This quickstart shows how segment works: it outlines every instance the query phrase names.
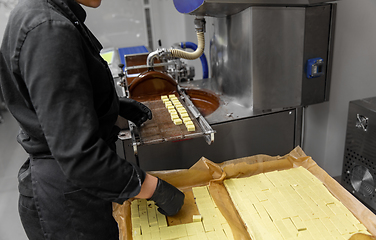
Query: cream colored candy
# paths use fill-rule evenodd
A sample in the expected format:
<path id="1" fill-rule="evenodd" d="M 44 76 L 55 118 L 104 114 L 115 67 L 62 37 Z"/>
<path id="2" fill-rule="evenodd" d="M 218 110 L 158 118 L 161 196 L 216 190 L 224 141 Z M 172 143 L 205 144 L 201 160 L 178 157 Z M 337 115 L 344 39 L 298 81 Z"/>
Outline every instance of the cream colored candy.
<path id="1" fill-rule="evenodd" d="M 192 121 L 190 119 L 184 122 L 186 126 L 187 125 L 194 125 Z"/>
<path id="2" fill-rule="evenodd" d="M 358 226 L 359 222 L 345 206 L 331 194 L 321 181 L 306 169 L 302 167 L 298 167 L 285 170 L 268 172 L 255 175 L 246 178 L 232 179 L 225 180 L 224 184 L 233 202 L 245 224 L 249 233 L 253 240 L 288 239 L 347 239 L 353 234 L 357 232 L 361 232 L 362 225 Z"/>
<path id="3" fill-rule="evenodd" d="M 175 119 L 180 119 L 178 115 L 176 114 L 171 114 L 171 118 L 173 122 Z"/>
<path id="4" fill-rule="evenodd" d="M 176 110 L 174 109 L 170 109 L 168 110 L 170 114 L 176 114 L 177 115 L 178 114 Z"/>
<path id="5" fill-rule="evenodd" d="M 191 122 L 191 119 L 189 117 L 186 117 L 182 118 L 182 119 L 184 123 L 189 122 Z"/>
<path id="6" fill-rule="evenodd" d="M 202 220 L 202 216 L 200 215 L 193 215 L 193 222 L 201 222 Z"/>
<path id="7" fill-rule="evenodd" d="M 186 124 L 186 127 L 188 131 L 195 131 L 195 126 L 192 124 Z"/>
<path id="8" fill-rule="evenodd" d="M 180 114 L 183 113 L 187 113 L 187 111 L 182 107 L 175 106 L 177 110 Z"/>
<path id="9" fill-rule="evenodd" d="M 179 118 L 175 118 L 177 119 L 173 119 L 174 124 L 177 125 L 181 125 L 182 124 L 182 120 Z"/>
<path id="10" fill-rule="evenodd" d="M 172 226 L 168 226 L 165 216 L 160 213 L 157 209 L 154 202 L 150 201 L 144 201 L 140 199 L 134 200 L 131 204 L 132 228 L 132 238 L 136 240 L 139 239 L 153 239 L 170 240 L 174 239 L 185 240 L 209 239 L 224 240 L 234 240 L 231 228 L 221 213 L 212 199 L 206 185 L 202 187 L 194 187 L 192 190 L 200 214 L 191 216 L 193 222 L 185 224 L 180 224 Z M 141 222 L 141 217 L 137 216 L 143 216 Z"/>

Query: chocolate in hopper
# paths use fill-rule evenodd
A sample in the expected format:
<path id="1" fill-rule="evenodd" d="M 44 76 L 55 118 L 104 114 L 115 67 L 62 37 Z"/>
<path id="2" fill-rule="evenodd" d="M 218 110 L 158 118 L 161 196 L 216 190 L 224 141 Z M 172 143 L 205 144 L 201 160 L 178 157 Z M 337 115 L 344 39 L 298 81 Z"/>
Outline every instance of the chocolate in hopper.
<path id="1" fill-rule="evenodd" d="M 142 102 L 155 100 L 160 99 L 160 96 L 163 95 L 175 94 L 177 91 L 177 82 L 168 75 L 161 72 L 155 71 L 148 71 L 141 74 L 136 78 L 132 82 L 129 87 L 130 97 L 134 99 Z M 215 94 L 204 90 L 192 88 L 187 88 L 185 90 L 190 99 L 203 116 L 207 116 L 214 112 L 218 108 L 220 104 L 219 97 Z"/>
<path id="2" fill-rule="evenodd" d="M 129 92 L 131 98 L 141 102 L 155 100 L 159 98 L 160 100 L 160 96 L 163 95 L 173 94 L 177 92 L 177 82 L 168 75 L 161 72 L 155 71 L 148 71 L 141 74 L 133 80 L 129 87 Z"/>

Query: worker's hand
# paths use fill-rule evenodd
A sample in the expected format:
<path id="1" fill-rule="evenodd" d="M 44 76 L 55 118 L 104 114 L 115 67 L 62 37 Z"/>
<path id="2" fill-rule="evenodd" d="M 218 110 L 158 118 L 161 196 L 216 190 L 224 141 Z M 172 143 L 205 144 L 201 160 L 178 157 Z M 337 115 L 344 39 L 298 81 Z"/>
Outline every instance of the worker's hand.
<path id="1" fill-rule="evenodd" d="M 158 209 L 159 212 L 167 216 L 172 216 L 177 214 L 183 205 L 185 196 L 182 192 L 175 187 L 161 179 L 158 179 L 158 182 L 154 193 L 150 199 L 154 201 L 159 208 Z"/>
<path id="2" fill-rule="evenodd" d="M 138 126 L 139 126 L 143 123 L 148 119 L 151 120 L 152 118 L 152 113 L 150 109 L 146 106 L 143 104 L 132 99 L 126 98 L 120 98 L 119 101 L 119 115 L 122 117 L 131 121 Z"/>

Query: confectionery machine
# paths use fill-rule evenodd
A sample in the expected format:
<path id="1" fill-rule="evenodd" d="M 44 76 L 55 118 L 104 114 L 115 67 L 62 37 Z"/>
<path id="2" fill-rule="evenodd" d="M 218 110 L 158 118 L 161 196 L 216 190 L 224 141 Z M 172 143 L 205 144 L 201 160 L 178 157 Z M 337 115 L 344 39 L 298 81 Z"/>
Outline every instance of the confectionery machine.
<path id="1" fill-rule="evenodd" d="M 146 53 L 124 55 L 125 67 L 119 82 L 124 96 L 132 98 L 147 105 L 153 111 L 153 119 L 138 127 L 129 121 L 129 130 L 125 130 L 120 133 L 119 154 L 124 154 L 129 161 L 134 161 L 146 170 L 160 170 L 188 168 L 202 157 L 218 162 L 258 154 L 279 155 L 286 154 L 296 146 L 301 144 L 304 118 L 304 106 L 328 101 L 331 71 L 336 7 L 336 3 L 319 0 L 243 0 L 239 1 L 213 0 L 173 0 L 176 10 L 183 14 L 195 15 L 194 25 L 197 33 L 197 48 L 192 52 L 188 52 L 176 46 L 166 49 L 162 48 Z M 193 131 L 188 131 L 184 124 L 175 125 L 170 117 L 161 96 L 175 95 L 186 110 L 195 127 Z M 210 42 L 210 56 L 208 57 L 210 77 L 191 81 L 193 72 L 181 59 L 197 59 L 204 53 L 205 40 Z"/>

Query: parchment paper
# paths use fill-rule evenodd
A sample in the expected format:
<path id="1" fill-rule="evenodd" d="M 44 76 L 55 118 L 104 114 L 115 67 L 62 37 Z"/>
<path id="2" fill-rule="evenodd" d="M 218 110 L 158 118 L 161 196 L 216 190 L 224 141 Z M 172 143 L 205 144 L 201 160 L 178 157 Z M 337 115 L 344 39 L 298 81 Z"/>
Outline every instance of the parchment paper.
<path id="1" fill-rule="evenodd" d="M 192 222 L 192 216 L 199 213 L 192 194 L 192 187 L 198 186 L 209 185 L 209 191 L 218 207 L 228 222 L 234 235 L 235 240 L 247 240 L 251 239 L 227 192 L 223 184 L 223 179 L 234 178 L 240 178 L 276 170 L 282 170 L 301 166 L 307 169 L 321 181 L 333 195 L 343 203 L 367 228 L 370 233 L 374 236 L 376 235 L 376 216 L 336 181 L 327 174 L 323 169 L 319 167 L 313 159 L 305 154 L 301 148 L 297 147 L 288 154 L 284 156 L 278 156 L 258 155 L 232 160 L 217 164 L 203 157 L 194 165 L 190 169 L 150 172 L 150 174 L 158 177 L 168 182 L 177 187 L 184 192 L 186 196 L 184 205 L 181 210 L 176 216 L 168 218 L 169 225 L 174 225 Z M 113 215 L 119 225 L 120 235 L 120 240 L 132 240 L 131 225 L 130 202 L 134 199 L 130 199 L 122 205 L 113 203 Z M 364 239 L 363 236 L 353 236 L 350 240 L 357 239 Z"/>

